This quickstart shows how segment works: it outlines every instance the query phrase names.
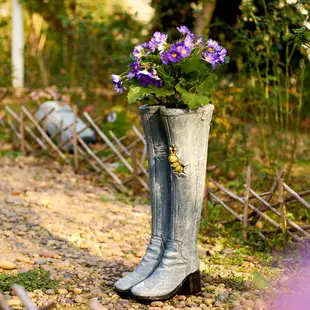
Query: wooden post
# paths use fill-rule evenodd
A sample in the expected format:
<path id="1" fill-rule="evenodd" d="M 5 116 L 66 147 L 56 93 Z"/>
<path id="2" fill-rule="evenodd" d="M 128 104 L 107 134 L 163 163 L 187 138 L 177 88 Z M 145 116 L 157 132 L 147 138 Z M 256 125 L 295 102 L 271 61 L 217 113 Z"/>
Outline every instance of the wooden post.
<path id="1" fill-rule="evenodd" d="M 76 172 L 78 169 L 78 140 L 77 135 L 78 137 L 77 130 L 77 114 L 78 112 L 77 107 L 75 104 L 73 107 L 74 116 L 73 123 L 73 139 L 74 157 L 74 165 Z"/>
<path id="2" fill-rule="evenodd" d="M 281 176 L 281 177 L 279 180 L 279 186 L 278 184 L 279 192 L 280 211 L 281 213 L 281 225 L 282 233 L 284 234 L 285 242 L 286 243 L 287 226 L 286 207 L 284 199 L 284 185 L 283 176 Z"/>
<path id="3" fill-rule="evenodd" d="M 22 108 L 20 111 L 20 149 L 23 154 L 25 154 L 25 133 L 24 118 L 24 114 Z"/>
<path id="4" fill-rule="evenodd" d="M 137 156 L 137 152 L 136 147 L 133 147 L 132 150 L 131 156 L 132 156 L 133 174 L 134 179 L 133 184 L 133 194 L 136 195 L 137 193 L 138 188 L 137 185 L 138 173 Z"/>
<path id="5" fill-rule="evenodd" d="M 246 184 L 244 201 L 244 205 L 243 220 L 243 239 L 246 240 L 247 238 L 247 234 L 248 216 L 249 196 L 251 179 L 251 171 L 250 166 L 247 166 L 246 175 Z"/>

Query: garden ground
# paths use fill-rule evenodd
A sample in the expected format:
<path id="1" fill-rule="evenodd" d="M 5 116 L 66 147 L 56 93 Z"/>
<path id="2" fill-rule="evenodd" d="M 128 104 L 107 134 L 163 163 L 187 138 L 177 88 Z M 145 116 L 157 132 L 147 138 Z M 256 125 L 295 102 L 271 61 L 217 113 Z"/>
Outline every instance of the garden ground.
<path id="1" fill-rule="evenodd" d="M 196 296 L 177 296 L 170 301 L 141 304 L 133 300 L 120 298 L 112 289 L 113 283 L 121 276 L 135 267 L 143 255 L 148 241 L 150 213 L 149 206 L 136 199 L 130 199 L 117 195 L 113 189 L 94 184 L 89 175 L 75 174 L 70 167 L 62 166 L 58 162 L 35 159 L 31 157 L 1 157 L 0 163 L 0 288 L 11 306 L 20 309 L 21 304 L 5 285 L 18 278 L 28 290 L 31 298 L 38 306 L 43 305 L 56 300 L 58 309 L 87 309 L 90 298 L 98 298 L 104 309 L 210 309 L 267 309 L 260 290 L 268 285 L 268 279 L 273 278 L 280 274 L 283 264 L 266 253 L 253 253 L 250 248 L 233 245 L 223 238 L 207 236 L 201 236 L 199 247 L 203 277 L 203 292 Z M 35 280 L 39 273 L 40 279 Z"/>

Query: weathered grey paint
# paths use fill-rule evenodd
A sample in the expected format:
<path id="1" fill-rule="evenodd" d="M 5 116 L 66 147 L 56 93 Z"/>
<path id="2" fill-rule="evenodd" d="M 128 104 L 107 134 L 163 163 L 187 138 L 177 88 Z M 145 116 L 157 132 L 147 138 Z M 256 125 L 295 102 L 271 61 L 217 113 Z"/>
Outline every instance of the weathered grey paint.
<path id="1" fill-rule="evenodd" d="M 200 221 L 206 171 L 209 129 L 214 106 L 210 104 L 196 110 L 159 108 L 164 123 L 168 139 L 169 146 L 177 146 L 177 156 L 181 164 L 185 166 L 184 170 L 185 176 L 180 176 L 171 170 L 171 188 L 170 192 L 171 202 L 171 211 L 169 229 L 168 240 L 162 260 L 156 270 L 147 278 L 132 288 L 131 292 L 133 296 L 138 298 L 153 299 L 160 299 L 169 298 L 172 292 L 175 292 L 187 276 L 195 272 L 199 269 L 199 259 L 197 249 L 197 239 Z"/>
<path id="2" fill-rule="evenodd" d="M 149 106 L 145 105 L 139 108 L 141 120 L 145 135 L 147 147 L 149 176 L 151 199 L 151 212 L 152 216 L 151 237 L 147 250 L 141 262 L 135 271 L 129 274 L 116 282 L 114 287 L 116 291 L 123 292 L 129 291 L 135 285 L 146 278 L 156 269 L 160 262 L 164 251 L 169 227 L 170 213 L 170 167 L 167 160 L 168 152 L 167 138 L 163 122 L 160 115 L 158 106 Z"/>

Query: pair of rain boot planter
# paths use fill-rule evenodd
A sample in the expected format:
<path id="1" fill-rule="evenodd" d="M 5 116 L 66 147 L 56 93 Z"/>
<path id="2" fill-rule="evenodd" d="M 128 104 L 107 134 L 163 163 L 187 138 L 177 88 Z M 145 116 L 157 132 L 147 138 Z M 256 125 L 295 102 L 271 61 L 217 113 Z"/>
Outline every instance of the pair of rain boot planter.
<path id="1" fill-rule="evenodd" d="M 145 300 L 161 300 L 168 299 L 177 294 L 187 295 L 199 293 L 201 289 L 197 243 L 205 181 L 207 160 L 208 140 L 210 124 L 214 106 L 210 104 L 194 110 L 166 108 L 162 106 L 151 106 L 145 105 L 139 108 L 142 123 L 146 139 L 148 155 L 151 198 L 151 210 L 152 220 L 150 241 L 145 254 L 137 269 L 115 283 L 114 290 L 121 294 L 130 294 L 133 298 Z"/>

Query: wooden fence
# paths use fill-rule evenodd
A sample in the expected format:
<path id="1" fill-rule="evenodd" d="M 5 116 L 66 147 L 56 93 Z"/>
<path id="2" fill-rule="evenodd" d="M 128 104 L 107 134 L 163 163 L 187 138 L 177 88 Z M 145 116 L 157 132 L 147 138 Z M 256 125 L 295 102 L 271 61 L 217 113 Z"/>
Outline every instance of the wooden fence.
<path id="1" fill-rule="evenodd" d="M 148 180 L 148 173 L 146 167 L 146 147 L 143 135 L 134 125 L 126 137 L 118 137 L 111 129 L 106 135 L 101 129 L 99 123 L 100 117 L 94 119 L 86 112 L 79 116 L 88 126 L 78 132 L 76 126 L 78 115 L 77 107 L 73 106 L 74 116 L 73 123 L 50 137 L 46 134 L 45 123 L 47 118 L 54 110 L 49 111 L 39 122 L 26 106 L 22 105 L 17 113 L 9 106 L 5 106 L 6 116 L 2 119 L 2 123 L 6 123 L 18 140 L 20 150 L 24 153 L 33 153 L 39 150 L 48 151 L 48 154 L 73 165 L 76 170 L 83 166 L 91 169 L 110 178 L 112 184 L 120 191 L 132 189 L 135 194 L 142 190 L 146 192 L 149 191 Z M 206 183 L 203 216 L 208 220 L 208 200 L 214 205 L 220 205 L 232 215 L 235 221 L 242 221 L 243 233 L 243 238 L 246 239 L 249 228 L 256 224 L 258 220 L 268 223 L 268 227 L 273 227 L 277 230 L 297 241 L 310 237 L 310 223 L 297 223 L 288 217 L 286 209 L 288 204 L 295 202 L 310 211 L 310 203 L 303 198 L 310 195 L 310 190 L 297 193 L 284 182 L 285 169 L 281 169 L 269 190 L 263 193 L 257 193 L 251 186 L 251 168 L 247 167 L 246 171 L 244 195 L 240 197 L 229 189 L 212 179 L 207 179 Z M 87 128 L 92 128 L 100 140 L 94 145 L 87 145 L 78 135 Z M 72 140 L 61 142 L 59 138 L 64 131 L 72 127 L 73 131 Z M 69 143 L 73 144 L 73 154 L 64 153 L 61 148 Z M 263 238 L 265 238 L 263 229 L 259 234 Z M 103 156 L 103 152 L 109 151 L 109 155 Z M 118 167 L 122 168 L 123 173 L 119 171 Z M 208 170 L 212 170 L 211 166 Z"/>

